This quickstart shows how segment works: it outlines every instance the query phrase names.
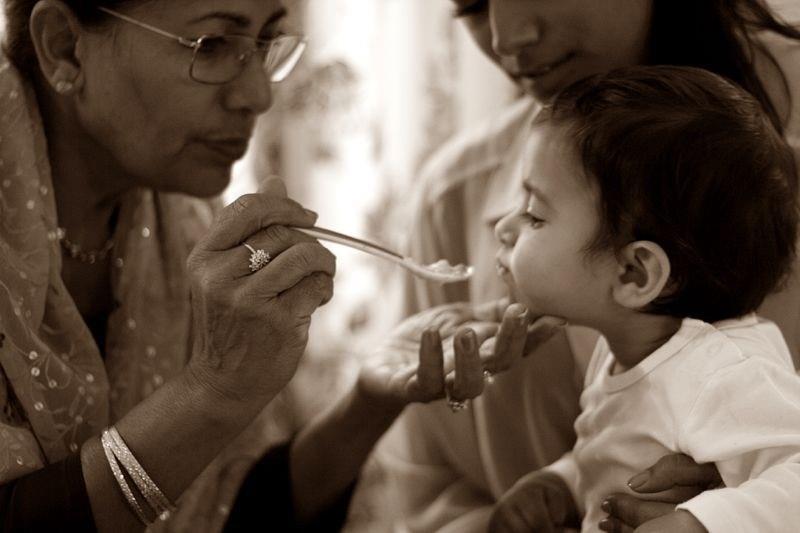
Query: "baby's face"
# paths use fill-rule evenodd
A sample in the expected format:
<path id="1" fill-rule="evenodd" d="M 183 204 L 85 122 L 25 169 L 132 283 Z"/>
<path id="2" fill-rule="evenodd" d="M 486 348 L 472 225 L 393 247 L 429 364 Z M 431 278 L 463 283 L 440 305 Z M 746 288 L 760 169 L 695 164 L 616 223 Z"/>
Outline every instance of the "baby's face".
<path id="1" fill-rule="evenodd" d="M 501 245 L 497 255 L 498 271 L 518 299 L 534 313 L 558 316 L 574 323 L 594 325 L 611 301 L 611 281 L 619 268 L 612 252 L 587 253 L 586 248 L 596 234 L 599 225 L 598 192 L 584 175 L 580 161 L 559 128 L 545 125 L 536 127 L 524 151 L 522 199 L 516 209 L 497 224 L 495 232 Z"/>

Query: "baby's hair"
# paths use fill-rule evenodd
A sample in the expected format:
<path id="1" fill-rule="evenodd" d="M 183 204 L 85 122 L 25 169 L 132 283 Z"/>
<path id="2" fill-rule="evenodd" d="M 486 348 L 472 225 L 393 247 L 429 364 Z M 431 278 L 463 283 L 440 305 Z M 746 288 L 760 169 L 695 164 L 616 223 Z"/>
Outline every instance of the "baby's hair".
<path id="1" fill-rule="evenodd" d="M 587 249 L 588 254 L 609 248 L 618 251 L 634 240 L 650 240 L 662 246 L 671 261 L 671 278 L 665 290 L 646 311 L 678 317 L 692 317 L 712 322 L 753 312 L 790 272 L 794 257 L 798 217 L 797 196 L 797 172 L 793 154 L 754 97 L 720 76 L 694 67 L 644 66 L 621 69 L 581 81 L 565 90 L 538 118 L 562 129 L 575 150 L 587 178 L 596 185 L 600 199 L 601 227 Z"/>

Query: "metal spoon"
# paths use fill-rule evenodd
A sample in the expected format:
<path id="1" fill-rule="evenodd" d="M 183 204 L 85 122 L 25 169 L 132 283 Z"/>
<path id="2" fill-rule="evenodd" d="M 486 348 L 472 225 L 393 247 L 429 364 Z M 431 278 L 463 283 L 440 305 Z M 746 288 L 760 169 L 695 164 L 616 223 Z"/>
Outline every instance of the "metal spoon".
<path id="1" fill-rule="evenodd" d="M 421 264 L 416 261 L 376 244 L 320 227 L 304 228 L 295 227 L 295 229 L 315 238 L 343 245 L 395 263 L 405 268 L 418 277 L 442 283 L 450 283 L 464 281 L 470 278 L 474 271 L 472 266 L 460 265 L 451 265 L 447 260 L 441 260 L 428 265 Z"/>

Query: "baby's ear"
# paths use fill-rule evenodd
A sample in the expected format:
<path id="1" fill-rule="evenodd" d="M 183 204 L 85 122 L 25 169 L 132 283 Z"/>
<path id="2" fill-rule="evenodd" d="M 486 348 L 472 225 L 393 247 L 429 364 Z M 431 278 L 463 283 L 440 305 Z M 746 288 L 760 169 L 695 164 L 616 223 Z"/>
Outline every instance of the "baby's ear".
<path id="1" fill-rule="evenodd" d="M 659 245 L 651 241 L 635 241 L 625 246 L 618 254 L 618 259 L 619 270 L 613 288 L 613 297 L 618 304 L 630 309 L 641 309 L 648 305 L 660 295 L 669 281 L 670 275 L 670 262 L 668 256 Z"/>

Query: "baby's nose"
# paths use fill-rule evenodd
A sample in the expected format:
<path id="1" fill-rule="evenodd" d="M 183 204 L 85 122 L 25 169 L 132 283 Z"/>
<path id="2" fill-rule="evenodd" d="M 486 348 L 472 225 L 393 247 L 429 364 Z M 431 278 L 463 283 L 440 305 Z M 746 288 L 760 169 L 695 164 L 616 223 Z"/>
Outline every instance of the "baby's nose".
<path id="1" fill-rule="evenodd" d="M 515 216 L 509 215 L 497 222 L 495 226 L 495 235 L 498 241 L 503 245 L 507 247 L 512 247 L 516 241 L 517 233 L 513 221 Z"/>

